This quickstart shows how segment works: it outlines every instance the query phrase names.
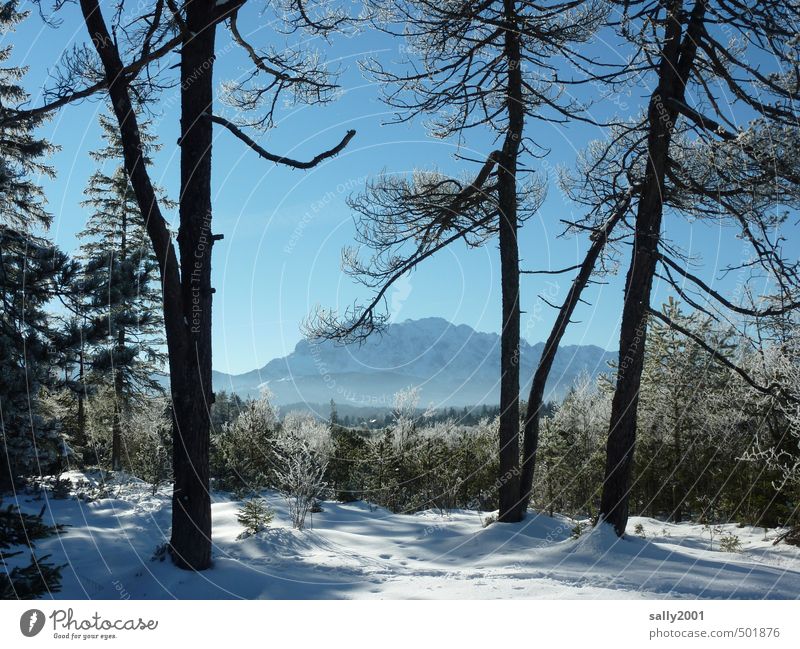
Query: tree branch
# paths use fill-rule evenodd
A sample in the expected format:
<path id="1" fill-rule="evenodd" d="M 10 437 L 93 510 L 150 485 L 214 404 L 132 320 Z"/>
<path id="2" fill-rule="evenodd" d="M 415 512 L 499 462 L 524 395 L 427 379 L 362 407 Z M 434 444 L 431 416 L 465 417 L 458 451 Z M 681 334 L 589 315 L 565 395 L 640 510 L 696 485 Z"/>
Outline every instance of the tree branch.
<path id="1" fill-rule="evenodd" d="M 741 376 L 745 382 L 756 390 L 766 395 L 775 396 L 776 391 L 783 392 L 779 386 L 775 384 L 765 387 L 759 384 L 743 369 L 732 362 L 713 348 L 704 340 L 691 331 L 673 321 L 673 320 L 658 310 L 648 307 L 648 313 L 652 316 L 660 320 L 673 330 L 678 332 L 690 339 L 706 351 L 718 362 Z"/>
<path id="2" fill-rule="evenodd" d="M 662 253 L 659 253 L 658 257 L 661 262 L 684 277 L 692 282 L 709 295 L 715 299 L 727 308 L 739 314 L 754 317 L 767 317 L 784 315 L 791 311 L 800 308 L 800 302 L 795 301 L 778 308 L 769 308 L 762 311 L 744 308 L 733 303 L 728 300 L 722 295 L 714 290 L 699 278 L 683 268 L 673 260 Z"/>
<path id="3" fill-rule="evenodd" d="M 319 154 L 309 161 L 305 162 L 296 160 L 283 156 L 278 156 L 267 151 L 258 144 L 238 127 L 228 120 L 216 115 L 211 115 L 210 120 L 224 127 L 253 150 L 261 157 L 276 164 L 280 164 L 298 169 L 309 169 L 314 167 L 323 161 L 335 156 L 342 151 L 356 134 L 355 130 L 348 130 L 342 140 L 333 148 Z"/>

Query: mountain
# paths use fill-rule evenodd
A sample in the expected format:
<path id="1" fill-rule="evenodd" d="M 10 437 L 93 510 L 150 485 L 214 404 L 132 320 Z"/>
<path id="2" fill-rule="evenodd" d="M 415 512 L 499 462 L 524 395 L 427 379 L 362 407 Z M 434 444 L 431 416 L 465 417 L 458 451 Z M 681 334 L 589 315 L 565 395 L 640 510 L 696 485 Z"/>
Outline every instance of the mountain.
<path id="1" fill-rule="evenodd" d="M 460 406 L 499 403 L 499 375 L 500 339 L 498 334 L 477 332 L 467 325 L 454 325 L 441 318 L 425 318 L 390 324 L 383 334 L 371 338 L 361 345 L 340 345 L 329 341 L 319 342 L 301 340 L 290 355 L 270 361 L 262 368 L 236 376 L 214 371 L 213 386 L 216 391 L 236 392 L 241 396 L 256 396 L 264 388 L 269 388 L 279 405 L 300 402 L 326 404 L 331 400 L 356 406 L 392 407 L 394 393 L 411 386 L 420 386 L 422 407 Z M 557 353 L 547 388 L 547 398 L 560 399 L 583 370 L 593 376 L 608 371 L 608 362 L 617 355 L 593 345 L 562 346 Z M 522 397 L 526 398 L 536 364 L 544 347 L 543 342 L 532 345 L 523 340 L 521 346 L 521 363 Z"/>

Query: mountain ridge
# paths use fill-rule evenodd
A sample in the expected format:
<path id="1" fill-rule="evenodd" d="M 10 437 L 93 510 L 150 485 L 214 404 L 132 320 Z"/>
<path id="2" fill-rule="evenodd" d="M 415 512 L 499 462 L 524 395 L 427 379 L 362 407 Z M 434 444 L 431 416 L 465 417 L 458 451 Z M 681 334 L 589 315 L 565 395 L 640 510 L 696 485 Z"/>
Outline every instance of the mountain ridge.
<path id="1" fill-rule="evenodd" d="M 255 396 L 264 388 L 270 389 L 278 405 L 297 402 L 326 403 L 331 399 L 356 405 L 391 407 L 394 393 L 404 388 L 419 387 L 422 407 L 442 407 L 495 404 L 499 401 L 499 334 L 474 331 L 469 325 L 455 325 L 442 318 L 432 317 L 389 324 L 384 332 L 359 345 L 341 345 L 328 341 L 300 340 L 288 356 L 273 359 L 260 368 L 236 375 L 214 371 L 213 389 L 235 392 L 241 396 Z M 582 371 L 594 376 L 608 370 L 608 361 L 618 355 L 594 345 L 567 345 L 559 348 L 546 391 L 548 399 L 560 399 Z M 536 364 L 544 348 L 544 343 L 531 344 L 522 339 L 520 347 L 522 398 L 526 397 Z"/>

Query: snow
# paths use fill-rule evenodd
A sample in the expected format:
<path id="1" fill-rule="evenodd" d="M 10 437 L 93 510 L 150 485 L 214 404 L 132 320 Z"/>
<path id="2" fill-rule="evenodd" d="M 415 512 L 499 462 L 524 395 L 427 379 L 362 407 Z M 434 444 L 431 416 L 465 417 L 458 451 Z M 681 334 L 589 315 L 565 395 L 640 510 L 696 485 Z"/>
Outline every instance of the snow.
<path id="1" fill-rule="evenodd" d="M 37 513 L 45 505 L 45 519 L 68 525 L 62 533 L 36 543 L 37 555 L 51 554 L 51 561 L 67 564 L 57 598 L 82 599 L 359 598 L 417 599 L 514 598 L 579 599 L 635 598 L 794 599 L 800 591 L 800 548 L 771 544 L 778 531 L 732 525 L 719 526 L 724 533 L 736 534 L 743 544 L 741 553 L 720 552 L 718 533 L 710 550 L 708 529 L 693 523 L 671 524 L 647 518 L 631 518 L 627 537 L 620 541 L 605 524 L 571 539 L 575 520 L 530 512 L 522 523 L 482 525 L 488 514 L 458 510 L 445 515 L 431 511 L 410 515 L 394 514 L 363 502 L 349 503 L 325 502 L 322 513 L 313 514 L 312 528 L 300 532 L 290 527 L 287 506 L 279 493 L 263 493 L 276 515 L 271 527 L 251 537 L 238 538 L 243 530 L 236 520 L 238 502 L 229 493 L 213 493 L 214 567 L 200 574 L 183 571 L 156 557 L 156 550 L 169 538 L 170 490 L 166 486 L 153 496 L 148 485 L 124 476 L 111 486 L 111 497 L 90 502 L 73 497 L 64 499 L 28 494 L 4 498 L 4 506 L 16 501 L 24 512 Z M 97 477 L 72 472 L 72 480 Z M 632 533 L 640 523 L 646 538 Z"/>

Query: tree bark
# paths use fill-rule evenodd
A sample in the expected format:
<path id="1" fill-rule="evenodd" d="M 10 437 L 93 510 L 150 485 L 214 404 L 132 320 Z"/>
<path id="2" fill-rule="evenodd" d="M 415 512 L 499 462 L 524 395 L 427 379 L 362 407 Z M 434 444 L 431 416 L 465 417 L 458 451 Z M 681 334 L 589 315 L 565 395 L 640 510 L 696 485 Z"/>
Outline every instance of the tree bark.
<path id="1" fill-rule="evenodd" d="M 173 416 L 174 453 L 181 457 L 176 477 L 173 499 L 173 529 L 170 543 L 173 559 L 180 567 L 201 570 L 210 566 L 211 552 L 210 501 L 208 491 L 208 466 L 202 464 L 204 452 L 207 460 L 208 418 L 200 416 L 208 403 L 203 398 L 206 394 L 196 389 L 210 373 L 210 342 L 206 349 L 190 349 L 190 320 L 184 315 L 191 312 L 191 304 L 184 304 L 184 293 L 176 252 L 165 220 L 163 216 L 142 155 L 144 150 L 120 55 L 103 17 L 97 0 L 79 0 L 89 35 L 102 63 L 111 103 L 119 126 L 125 167 L 159 264 L 162 286 L 164 321 L 168 350 Z M 181 249 L 190 250 L 201 227 L 193 221 L 183 235 L 185 244 Z M 206 0 L 201 4 L 196 0 L 191 3 L 194 25 L 201 10 L 213 13 L 213 1 Z M 208 308 L 198 327 L 210 327 L 210 287 L 205 301 L 200 303 Z M 204 266 L 201 262 L 201 284 L 211 278 L 207 258 Z M 210 150 L 197 162 L 205 169 Z M 193 339 L 200 346 L 207 340 L 201 333 Z M 193 124 L 184 122 L 182 113 L 182 128 L 190 129 Z M 187 478 L 186 473 L 198 470 L 198 476 Z M 190 195 L 187 200 L 200 202 L 205 200 Z M 202 87 L 210 88 L 210 74 Z M 182 160 L 182 184 L 185 176 L 184 165 Z M 202 79 L 204 71 L 201 65 L 199 73 Z M 181 217 L 190 212 L 181 209 Z M 207 64 L 209 73 L 213 58 Z M 182 191 L 181 202 L 187 196 Z M 202 36 L 205 29 L 195 33 Z M 197 398 L 201 405 L 192 403 Z"/>
<path id="2" fill-rule="evenodd" d="M 184 568 L 203 569 L 211 563 L 211 516 L 209 486 L 209 457 L 210 409 L 213 399 L 211 385 L 211 319 L 212 313 L 211 262 L 212 236 L 211 175 L 213 72 L 215 41 L 214 0 L 193 0 L 186 4 L 186 27 L 191 35 L 183 45 L 181 55 L 181 188 L 179 209 L 180 223 L 178 237 L 181 265 L 181 301 L 188 339 L 179 373 L 171 377 L 175 434 L 173 453 L 174 488 L 173 495 L 173 523 L 171 545 L 174 561 Z"/>
<path id="3" fill-rule="evenodd" d="M 524 123 L 520 47 L 520 37 L 517 28 L 516 3 L 512 0 L 505 0 L 505 55 L 508 67 L 507 94 L 508 128 L 498 163 L 499 246 L 500 253 L 502 300 L 501 363 L 499 433 L 499 522 L 518 522 L 524 515 L 519 496 L 519 363 L 520 327 L 518 225 L 517 205 L 518 201 L 516 180 L 517 164 Z"/>
<path id="4" fill-rule="evenodd" d="M 683 29 L 683 1 L 673 0 L 668 5 L 663 49 L 658 72 L 658 84 L 651 96 L 648 108 L 648 153 L 647 168 L 637 209 L 632 256 L 627 276 L 620 337 L 619 361 L 606 450 L 606 465 L 599 520 L 610 523 L 621 537 L 627 526 L 631 476 L 636 433 L 638 401 L 643 367 L 648 315 L 653 278 L 655 274 L 661 230 L 666 169 L 669 161 L 670 142 L 678 114 L 670 100 L 683 101 L 686 83 L 693 65 L 705 11 L 705 0 L 698 0 L 693 9 L 685 37 L 681 40 Z"/>

